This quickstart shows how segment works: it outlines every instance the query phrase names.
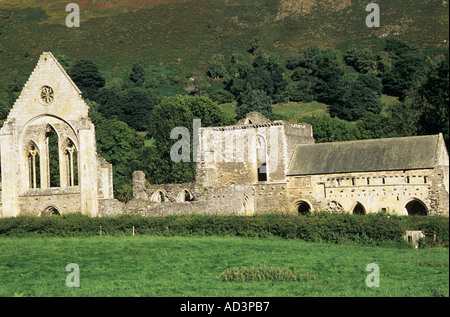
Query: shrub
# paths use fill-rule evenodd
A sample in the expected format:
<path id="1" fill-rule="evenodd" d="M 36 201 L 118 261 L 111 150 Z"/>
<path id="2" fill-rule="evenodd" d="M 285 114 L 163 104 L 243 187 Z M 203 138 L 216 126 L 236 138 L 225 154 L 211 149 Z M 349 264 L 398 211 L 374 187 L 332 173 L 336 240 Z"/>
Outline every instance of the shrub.
<path id="1" fill-rule="evenodd" d="M 286 268 L 288 269 L 283 269 L 279 267 L 272 266 L 268 266 L 264 265 L 263 267 L 245 267 L 245 266 L 237 268 L 233 267 L 222 272 L 221 277 L 222 281 L 238 282 L 257 281 L 269 280 L 272 281 L 288 281 L 303 282 L 316 279 L 318 275 L 308 272 L 310 271 L 297 273 L 295 267 L 294 269 Z"/>
<path id="2" fill-rule="evenodd" d="M 261 214 L 248 217 L 233 215 L 229 216 L 194 214 L 160 217 L 146 217 L 136 214 L 124 214 L 112 217 L 92 218 L 78 213 L 59 216 L 47 216 L 43 217 L 27 216 L 0 219 L 0 236 L 12 236 L 16 237 L 31 236 L 94 236 L 100 234 L 100 226 L 103 235 L 132 235 L 133 225 L 135 234 L 140 235 L 187 236 L 231 236 L 263 238 L 273 236 L 289 239 L 300 239 L 311 242 L 342 243 L 352 242 L 369 245 L 400 246 L 407 245 L 403 237 L 406 230 L 422 230 L 429 237 L 434 239 L 426 239 L 428 246 L 440 245 L 448 246 L 449 224 L 447 217 L 431 217 L 393 216 L 382 214 L 354 215 L 346 214 L 332 214 L 323 212 L 306 215 Z"/>

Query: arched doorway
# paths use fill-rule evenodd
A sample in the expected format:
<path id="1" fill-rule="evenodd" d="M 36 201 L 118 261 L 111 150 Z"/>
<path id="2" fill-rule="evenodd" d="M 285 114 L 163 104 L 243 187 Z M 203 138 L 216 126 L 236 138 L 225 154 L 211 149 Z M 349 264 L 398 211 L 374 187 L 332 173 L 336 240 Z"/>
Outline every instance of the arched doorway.
<path id="1" fill-rule="evenodd" d="M 364 206 L 360 203 L 358 202 L 355 206 L 353 210 L 353 214 L 362 215 L 366 214 L 366 212 Z"/>
<path id="2" fill-rule="evenodd" d="M 303 201 L 301 202 L 300 202 L 297 208 L 298 213 L 303 215 L 308 214 L 311 212 L 311 208 L 309 204 Z"/>
<path id="3" fill-rule="evenodd" d="M 410 215 L 426 215 L 428 214 L 428 210 L 424 203 L 421 200 L 417 199 L 413 199 L 405 205 L 405 208 L 409 216 Z"/>
<path id="4" fill-rule="evenodd" d="M 298 200 L 300 201 L 295 202 L 293 208 L 294 213 L 296 211 L 298 214 L 305 215 L 310 213 L 312 208 L 308 202 L 302 200 Z"/>
<path id="5" fill-rule="evenodd" d="M 46 208 L 44 212 L 45 215 L 61 215 L 61 214 L 57 208 L 53 206 L 50 206 Z"/>

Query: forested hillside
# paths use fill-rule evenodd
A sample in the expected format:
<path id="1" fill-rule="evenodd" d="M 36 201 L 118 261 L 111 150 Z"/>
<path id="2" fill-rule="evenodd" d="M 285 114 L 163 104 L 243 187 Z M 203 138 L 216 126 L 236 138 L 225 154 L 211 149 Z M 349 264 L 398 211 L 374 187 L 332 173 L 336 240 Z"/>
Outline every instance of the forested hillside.
<path id="1" fill-rule="evenodd" d="M 64 25 L 66 1 L 0 1 L 0 120 L 4 120 L 42 52 L 51 50 L 83 93 L 83 97 L 90 106 L 90 116 L 95 124 L 99 153 L 114 165 L 115 196 L 124 201 L 132 197 L 131 175 L 134 170 L 144 170 L 150 182 L 189 182 L 195 178 L 195 163 L 176 164 L 170 161 L 170 132 L 173 127 L 182 126 L 192 131 L 192 119 L 201 117 L 203 126 L 232 125 L 250 111 L 259 111 L 273 120 L 281 119 L 293 122 L 308 122 L 313 125 L 316 142 L 320 142 L 443 133 L 447 144 L 449 139 L 448 106 L 449 102 L 448 5 L 445 1 L 379 1 L 382 21 L 380 28 L 367 28 L 364 23 L 367 13 L 364 9 L 367 1 L 262 0 L 240 1 L 235 0 L 79 1 L 82 19 L 80 28 L 68 28 Z"/>

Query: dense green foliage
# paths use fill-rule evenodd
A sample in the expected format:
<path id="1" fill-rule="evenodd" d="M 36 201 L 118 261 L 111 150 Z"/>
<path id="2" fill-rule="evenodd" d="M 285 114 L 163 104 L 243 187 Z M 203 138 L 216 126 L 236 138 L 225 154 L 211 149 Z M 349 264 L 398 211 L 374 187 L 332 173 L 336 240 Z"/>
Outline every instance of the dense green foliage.
<path id="1" fill-rule="evenodd" d="M 220 126 L 232 123 L 234 121 L 221 111 L 216 103 L 206 96 L 195 95 L 197 96 L 180 96 L 166 97 L 162 99 L 161 103 L 155 106 L 149 118 L 148 134 L 147 138 L 153 138 L 155 141 L 151 147 L 144 149 L 141 158 L 142 169 L 146 174 L 148 181 L 152 183 L 180 183 L 193 181 L 195 177 L 195 166 L 192 148 L 193 136 L 198 132 L 193 130 L 193 119 L 200 119 L 201 127 L 214 126 Z M 174 128 L 180 128 L 184 129 L 188 132 L 189 136 L 188 140 L 182 140 L 188 143 L 188 160 L 182 163 L 176 162 L 171 159 L 171 149 L 175 142 L 178 142 L 178 138 L 170 139 L 171 133 Z"/>
<path id="2" fill-rule="evenodd" d="M 227 236 L 250 237 L 266 237 L 273 236 L 291 239 L 299 239 L 312 242 L 344 243 L 351 242 L 374 245 L 395 245 L 400 246 L 405 244 L 403 237 L 405 230 L 422 230 L 431 235 L 436 234 L 436 240 L 432 243 L 442 245 L 448 245 L 449 235 L 449 228 L 448 217 L 407 217 L 391 216 L 383 214 L 355 215 L 338 215 L 323 212 L 305 216 L 272 214 L 250 216 L 252 217 L 190 214 L 179 216 L 153 217 L 146 217 L 128 214 L 115 217 L 97 218 L 91 218 L 78 214 L 44 217 L 36 217 L 20 216 L 16 218 L 0 219 L 0 236 L 22 237 L 27 236 L 62 236 L 71 237 L 100 235 L 100 229 L 103 235 L 130 235 L 134 227 L 135 233 L 139 235 L 191 236 Z"/>
<path id="3" fill-rule="evenodd" d="M 104 13 L 95 3 L 83 21 L 83 27 L 78 30 L 55 24 L 59 16 L 55 11 L 60 0 L 54 0 L 28 8 L 17 7 L 11 0 L 0 8 L 0 71 L 5 75 L 0 77 L 0 121 L 5 119 L 42 51 L 52 51 L 83 93 L 83 98 L 94 108 L 99 153 L 114 165 L 114 187 L 116 196 L 125 202 L 131 198 L 131 170 L 140 168 L 152 183 L 194 181 L 195 163 L 172 164 L 169 155 L 170 148 L 177 140 L 169 139 L 172 127 L 182 126 L 192 131 L 192 119 L 201 118 L 203 126 L 233 124 L 250 111 L 259 111 L 271 119 L 312 123 L 316 142 L 335 141 L 443 133 L 447 146 L 449 138 L 448 108 L 449 98 L 448 46 L 435 45 L 435 37 L 440 34 L 442 21 L 448 21 L 448 12 L 435 3 L 416 5 L 405 11 L 406 5 L 395 1 L 382 1 L 383 9 L 392 12 L 392 16 L 384 17 L 383 23 L 395 22 L 400 15 L 409 25 L 427 25 L 420 34 L 405 29 L 401 35 L 381 38 L 376 29 L 361 30 L 361 21 L 365 18 L 363 10 L 357 14 L 360 3 L 353 3 L 329 20 L 329 7 L 318 4 L 312 12 L 299 18 L 288 11 L 281 13 L 279 3 L 255 0 L 248 3 L 234 2 L 226 5 L 221 1 L 208 2 L 208 10 L 200 9 L 202 2 L 177 1 L 171 6 L 161 5 L 120 14 L 121 9 L 113 8 Z M 324 111 L 313 114 L 289 116 L 283 110 L 283 103 L 297 103 L 298 111 L 307 113 L 305 103 L 322 103 Z M 201 97 L 206 106 L 192 112 L 190 99 L 183 99 L 187 95 L 191 98 Z M 224 114 L 217 114 L 222 106 L 229 108 L 233 108 L 231 117 Z M 167 14 L 174 14 L 179 18 L 167 25 Z M 334 32 L 336 28 L 346 25 L 346 32 Z M 36 36 L 31 34 L 52 34 L 52 37 Z M 429 24 L 428 14 L 434 18 L 433 23 Z M 397 99 L 385 102 L 386 97 Z M 220 19 L 214 12 L 222 12 Z M 324 20 L 331 24 L 324 28 Z M 137 20 L 141 27 L 136 31 Z M 401 12 L 412 19 L 405 19 Z"/>
<path id="4" fill-rule="evenodd" d="M 78 60 L 74 65 L 69 71 L 69 75 L 74 82 L 79 88 L 83 93 L 83 97 L 89 99 L 93 99 L 98 92 L 100 88 L 104 87 L 105 83 L 105 80 L 100 73 L 97 65 L 93 61 L 89 60 Z"/>
<path id="5" fill-rule="evenodd" d="M 312 124 L 316 141 L 324 142 L 443 133 L 447 144 L 449 137 L 448 107 L 449 97 L 449 63 L 448 52 L 436 50 L 431 53 L 398 40 L 386 39 L 382 45 L 374 48 L 353 46 L 346 50 L 308 46 L 300 49 L 286 58 L 262 49 L 258 39 L 253 39 L 246 53 L 234 53 L 227 59 L 222 53 L 211 56 L 208 71 L 201 73 L 192 71 L 186 79 L 180 69 L 154 65 L 139 61 L 111 79 L 111 74 L 102 75 L 97 65 L 90 60 L 80 60 L 73 62 L 65 55 L 57 53 L 59 59 L 82 91 L 85 99 L 91 107 L 90 116 L 96 126 L 98 150 L 114 167 L 114 186 L 116 196 L 123 201 L 131 199 L 131 174 L 134 169 L 144 170 L 150 183 L 176 182 L 189 182 L 195 179 L 195 164 L 191 161 L 180 164 L 170 161 L 170 149 L 178 140 L 169 138 L 174 127 L 185 127 L 190 133 L 189 145 L 192 149 L 192 119 L 201 119 L 201 126 L 217 126 L 233 124 L 249 112 L 257 110 L 273 120 L 281 119 Z M 327 113 L 290 117 L 283 114 L 283 102 L 296 101 L 300 110 L 305 102 L 322 102 Z M 0 91 L 0 114 L 5 118 L 18 92 L 16 81 L 12 79 L 6 89 Z M 226 113 L 221 110 L 221 105 L 235 104 L 235 110 Z M 391 98 L 388 104 L 382 101 L 383 97 Z M 273 110 L 273 103 L 278 103 L 277 112 Z M 393 97 L 381 94 L 390 93 Z"/>

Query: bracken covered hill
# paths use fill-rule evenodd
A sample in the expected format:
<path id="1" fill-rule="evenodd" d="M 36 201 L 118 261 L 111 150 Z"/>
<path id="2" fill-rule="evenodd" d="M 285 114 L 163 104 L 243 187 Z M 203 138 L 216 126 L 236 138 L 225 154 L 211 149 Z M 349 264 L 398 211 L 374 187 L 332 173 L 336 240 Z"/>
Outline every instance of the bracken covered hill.
<path id="1" fill-rule="evenodd" d="M 71 1 L 80 4 L 81 14 L 81 28 L 69 28 L 65 26 L 67 0 L 0 0 L 0 73 L 18 69 L 19 74 L 30 72 L 35 59 L 44 51 L 60 52 L 72 59 L 91 58 L 105 70 L 113 71 L 138 59 L 161 64 L 177 64 L 188 69 L 203 68 L 211 55 L 219 52 L 226 56 L 232 53 L 246 50 L 251 39 L 259 36 L 263 48 L 285 55 L 307 45 L 326 47 L 346 46 L 356 42 L 373 46 L 379 38 L 393 37 L 427 46 L 446 47 L 449 39 L 449 5 L 447 1 L 437 0 L 380 0 L 376 1 L 364 0 L 245 0 L 93 0 Z M 366 28 L 365 21 L 367 14 L 364 7 L 371 2 L 378 2 L 381 13 L 381 28 Z"/>

